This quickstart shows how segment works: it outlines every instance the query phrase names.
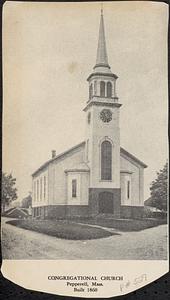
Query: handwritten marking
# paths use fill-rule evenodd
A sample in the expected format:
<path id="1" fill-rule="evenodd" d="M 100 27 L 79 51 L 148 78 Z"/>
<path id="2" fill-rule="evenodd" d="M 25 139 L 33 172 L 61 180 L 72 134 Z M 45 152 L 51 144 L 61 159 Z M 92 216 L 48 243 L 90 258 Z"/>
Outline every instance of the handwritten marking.
<path id="1" fill-rule="evenodd" d="M 133 278 L 135 279 L 131 281 L 129 280 L 125 282 L 120 284 L 120 291 L 123 292 L 125 290 L 129 289 L 129 288 L 134 286 L 141 285 L 142 282 L 147 281 L 147 275 L 145 274 L 143 274 L 139 276 L 135 278 Z"/>

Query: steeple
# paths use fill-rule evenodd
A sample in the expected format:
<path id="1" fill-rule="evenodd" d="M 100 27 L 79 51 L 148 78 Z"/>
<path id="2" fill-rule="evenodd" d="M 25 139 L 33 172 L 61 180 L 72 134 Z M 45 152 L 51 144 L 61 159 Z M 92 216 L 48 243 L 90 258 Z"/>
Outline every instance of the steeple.
<path id="1" fill-rule="evenodd" d="M 100 213 L 100 203 L 102 203 L 101 207 L 106 199 L 107 202 L 110 196 L 103 197 L 101 190 L 115 191 L 115 197 L 121 204 L 120 191 L 120 141 L 119 118 L 119 109 L 121 105 L 118 100 L 119 100 L 116 93 L 116 81 L 118 77 L 112 72 L 108 62 L 105 36 L 104 23 L 103 10 L 102 8 L 100 19 L 99 34 L 96 63 L 92 72 L 87 79 L 89 87 L 89 94 L 84 111 L 86 114 L 86 134 L 85 163 L 89 166 L 90 172 L 89 185 L 90 189 L 89 194 L 89 206 L 92 207 L 93 203 L 98 203 L 92 214 L 95 214 L 98 208 Z M 120 212 L 116 202 L 115 208 L 117 214 Z"/>
<path id="2" fill-rule="evenodd" d="M 105 33 L 104 22 L 103 11 L 103 7 L 101 10 L 100 26 L 99 29 L 99 37 L 98 42 L 97 55 L 96 64 L 94 68 L 98 67 L 102 67 L 103 66 L 109 68 L 110 68 L 109 64 L 108 63 L 108 59 L 106 46 Z"/>
<path id="3" fill-rule="evenodd" d="M 97 50 L 97 54 L 96 63 L 94 67 L 93 66 L 93 71 L 90 75 L 87 80 L 94 74 L 96 73 L 107 74 L 109 75 L 110 74 L 116 78 L 117 78 L 117 76 L 111 72 L 111 69 L 109 65 L 108 60 L 106 44 L 105 34 L 104 21 L 103 8 L 101 8 L 100 24 L 99 29 L 98 45 Z"/>
<path id="4" fill-rule="evenodd" d="M 108 58 L 107 54 L 106 43 L 105 35 L 104 22 L 103 9 L 101 9 L 100 23 L 99 30 L 99 35 L 97 51 L 97 56 L 96 63 L 93 69 L 93 72 L 88 76 L 87 80 L 89 83 L 89 97 L 88 102 L 95 101 L 99 101 L 105 103 L 105 102 L 109 102 L 118 104 L 118 98 L 116 92 L 116 81 L 118 77 L 113 73 L 112 72 L 108 62 Z"/>

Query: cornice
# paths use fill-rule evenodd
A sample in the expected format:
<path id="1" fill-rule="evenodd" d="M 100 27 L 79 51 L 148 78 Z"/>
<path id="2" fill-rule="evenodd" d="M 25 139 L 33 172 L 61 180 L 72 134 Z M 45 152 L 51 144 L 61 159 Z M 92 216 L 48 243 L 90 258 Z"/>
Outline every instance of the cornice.
<path id="1" fill-rule="evenodd" d="M 116 79 L 119 77 L 115 74 L 113 73 L 107 73 L 97 72 L 93 72 L 95 73 L 91 73 L 87 79 L 87 81 L 89 81 L 91 77 L 95 76 L 99 76 L 112 77 Z"/>
<path id="2" fill-rule="evenodd" d="M 101 63 L 99 63 L 95 65 L 93 69 L 95 69 L 97 67 L 105 67 L 110 69 L 111 67 L 107 64 Z"/>
<path id="3" fill-rule="evenodd" d="M 88 108 L 94 105 L 99 106 L 103 106 L 114 107 L 118 107 L 118 108 L 122 106 L 122 104 L 114 102 L 114 103 L 109 102 L 111 103 L 103 102 L 96 101 L 92 101 L 90 102 L 89 102 L 83 110 L 83 111 L 87 111 Z"/>
<path id="4" fill-rule="evenodd" d="M 80 169 L 76 168 L 74 169 L 67 169 L 63 172 L 67 173 L 72 172 L 81 173 L 84 172 L 82 173 L 86 172 L 90 172 L 90 170 L 84 169 Z"/>

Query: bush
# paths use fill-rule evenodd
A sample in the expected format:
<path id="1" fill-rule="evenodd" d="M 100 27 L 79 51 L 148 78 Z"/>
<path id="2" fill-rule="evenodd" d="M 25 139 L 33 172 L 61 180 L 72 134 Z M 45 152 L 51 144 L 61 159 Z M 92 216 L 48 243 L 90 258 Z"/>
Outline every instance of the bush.
<path id="1" fill-rule="evenodd" d="M 144 207 L 143 219 L 144 218 L 148 218 L 163 219 L 167 219 L 167 212 L 163 211 L 151 211 L 151 209 L 147 207 Z"/>
<path id="2" fill-rule="evenodd" d="M 155 212 L 157 211 L 153 212 L 153 216 L 154 218 L 163 219 L 167 219 L 167 212 L 164 211 L 160 212 Z"/>
<path id="3" fill-rule="evenodd" d="M 153 212 L 150 210 L 151 209 L 145 206 L 144 207 L 143 218 L 153 218 Z"/>

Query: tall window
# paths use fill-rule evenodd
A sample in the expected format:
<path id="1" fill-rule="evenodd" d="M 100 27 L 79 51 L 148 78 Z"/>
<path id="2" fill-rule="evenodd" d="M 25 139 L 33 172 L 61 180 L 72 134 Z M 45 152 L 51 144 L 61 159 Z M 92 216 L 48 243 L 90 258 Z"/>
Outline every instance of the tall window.
<path id="1" fill-rule="evenodd" d="M 88 124 L 90 124 L 91 118 L 91 112 L 89 112 L 87 118 Z"/>
<path id="2" fill-rule="evenodd" d="M 107 97 L 110 97 L 108 98 L 112 97 L 112 83 L 111 82 L 107 82 Z"/>
<path id="3" fill-rule="evenodd" d="M 72 181 L 72 197 L 75 198 L 77 197 L 77 181 L 78 180 L 74 179 Z"/>
<path id="4" fill-rule="evenodd" d="M 103 141 L 101 145 L 101 180 L 111 180 L 112 178 L 112 144 L 108 141 Z"/>
<path id="5" fill-rule="evenodd" d="M 128 179 L 127 184 L 127 199 L 130 199 L 130 181 Z"/>
<path id="6" fill-rule="evenodd" d="M 90 84 L 89 89 L 89 98 L 91 99 L 93 95 L 93 86 L 94 85 Z"/>
<path id="7" fill-rule="evenodd" d="M 44 201 L 46 197 L 46 176 L 44 176 Z"/>
<path id="8" fill-rule="evenodd" d="M 39 180 L 37 180 L 37 201 L 39 201 Z"/>
<path id="9" fill-rule="evenodd" d="M 105 83 L 106 82 L 102 81 L 100 83 L 100 95 L 101 97 L 105 97 Z"/>
<path id="10" fill-rule="evenodd" d="M 97 93 L 97 81 L 94 81 L 94 95 L 98 94 Z"/>
<path id="11" fill-rule="evenodd" d="M 90 160 L 89 159 L 89 138 L 86 142 L 86 161 Z"/>
<path id="12" fill-rule="evenodd" d="M 41 176 L 40 183 L 40 202 L 42 199 L 42 178 Z"/>
<path id="13" fill-rule="evenodd" d="M 36 201 L 36 181 L 34 181 L 34 201 Z"/>

